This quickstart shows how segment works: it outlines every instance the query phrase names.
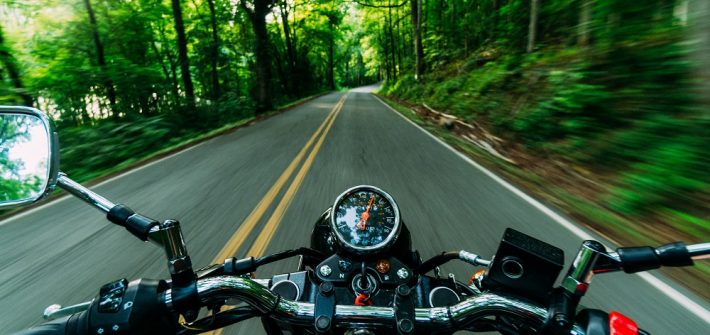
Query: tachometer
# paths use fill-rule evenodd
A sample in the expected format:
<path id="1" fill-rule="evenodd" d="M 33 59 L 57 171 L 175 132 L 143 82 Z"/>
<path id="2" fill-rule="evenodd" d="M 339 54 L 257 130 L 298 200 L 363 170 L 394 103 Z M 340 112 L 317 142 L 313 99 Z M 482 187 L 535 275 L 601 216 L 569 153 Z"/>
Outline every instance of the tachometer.
<path id="1" fill-rule="evenodd" d="M 341 245 L 350 250 L 361 253 L 373 252 L 387 248 L 394 243 L 401 229 L 399 209 L 391 196 L 377 187 L 362 185 L 351 188 L 337 198 L 333 206 L 331 216 L 331 225 Z"/>

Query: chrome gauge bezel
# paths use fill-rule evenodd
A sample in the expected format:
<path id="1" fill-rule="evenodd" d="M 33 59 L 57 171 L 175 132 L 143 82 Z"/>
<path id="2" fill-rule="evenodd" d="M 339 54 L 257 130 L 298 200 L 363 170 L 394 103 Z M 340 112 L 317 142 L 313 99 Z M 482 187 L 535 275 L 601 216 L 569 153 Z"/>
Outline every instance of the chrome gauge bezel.
<path id="1" fill-rule="evenodd" d="M 330 219 L 330 226 L 336 237 L 337 244 L 349 251 L 356 254 L 370 254 L 386 250 L 394 244 L 399 236 L 401 231 L 400 211 L 397 204 L 391 195 L 377 187 L 369 185 L 358 185 L 345 191 L 337 197 L 331 208 Z M 375 192 L 389 201 L 393 209 L 395 217 L 393 229 L 383 241 L 375 245 L 369 246 L 358 246 L 346 241 L 346 239 L 337 228 L 336 221 L 336 212 L 339 204 L 347 197 L 352 194 L 361 191 L 366 191 Z"/>

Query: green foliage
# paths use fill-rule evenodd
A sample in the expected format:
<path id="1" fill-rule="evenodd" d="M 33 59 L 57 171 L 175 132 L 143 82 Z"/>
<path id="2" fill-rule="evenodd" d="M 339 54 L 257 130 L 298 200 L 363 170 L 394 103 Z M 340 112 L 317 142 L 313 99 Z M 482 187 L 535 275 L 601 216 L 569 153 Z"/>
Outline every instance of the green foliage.
<path id="1" fill-rule="evenodd" d="M 552 97 L 537 97 L 538 101 L 527 110 L 518 114 L 513 122 L 512 127 L 528 144 L 534 146 L 541 143 L 563 139 L 572 136 L 583 137 L 604 126 L 604 119 L 608 112 L 606 108 L 611 96 L 601 85 L 590 84 L 583 81 L 584 74 L 579 72 L 558 71 L 549 72 L 547 90 L 552 92 Z"/>
<path id="2" fill-rule="evenodd" d="M 67 125 L 58 129 L 60 136 L 62 169 L 76 179 L 82 181 L 97 177 L 117 166 L 139 160 L 153 153 L 173 146 L 195 137 L 202 133 L 236 121 L 252 117 L 254 112 L 254 103 L 241 97 L 231 97 L 227 94 L 220 103 L 210 106 L 197 107 L 196 113 L 188 113 L 177 111 L 175 115 L 140 117 L 118 122 L 109 119 L 99 121 L 91 127 Z M 185 115 L 198 115 L 198 118 L 185 118 Z"/>
<path id="3" fill-rule="evenodd" d="M 532 153 L 555 157 L 605 176 L 611 186 L 599 203 L 620 215 L 641 220 L 656 218 L 691 236 L 708 236 L 710 175 L 706 172 L 710 163 L 706 154 L 710 136 L 707 104 L 697 103 L 706 100 L 693 74 L 703 69 L 699 59 L 691 57 L 699 46 L 690 36 L 693 28 L 699 21 L 686 22 L 681 1 L 630 2 L 616 0 L 567 2 L 563 1 L 541 1 L 535 53 L 525 53 L 529 22 L 530 1 L 514 0 L 503 2 L 498 9 L 485 5 L 473 6 L 461 21 L 447 21 L 446 16 L 471 4 L 467 1 L 427 2 L 429 28 L 425 35 L 426 58 L 430 71 L 423 80 L 418 82 L 408 75 L 387 82 L 382 92 L 419 103 L 426 103 L 438 110 L 489 126 L 498 134 L 524 144 Z M 465 22 L 475 22 L 495 29 L 470 29 Z M 460 33 L 448 34 L 453 26 L 468 34 L 463 38 Z M 591 5 L 587 18 L 583 12 L 585 2 Z"/>
<path id="4" fill-rule="evenodd" d="M 170 123 L 162 116 L 153 117 L 118 123 L 109 120 L 99 123 L 92 127 L 68 127 L 60 129 L 62 169 L 71 175 L 85 180 L 91 177 L 95 177 L 98 172 L 132 159 L 179 142 L 186 132 Z"/>

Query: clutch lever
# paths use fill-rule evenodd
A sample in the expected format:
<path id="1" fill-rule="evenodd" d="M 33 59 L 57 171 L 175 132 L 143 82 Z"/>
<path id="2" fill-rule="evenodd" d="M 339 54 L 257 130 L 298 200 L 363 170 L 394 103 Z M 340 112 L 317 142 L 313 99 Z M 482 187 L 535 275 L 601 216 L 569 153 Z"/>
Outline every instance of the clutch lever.
<path id="1" fill-rule="evenodd" d="M 49 306 L 44 310 L 43 314 L 44 320 L 53 320 L 62 317 L 85 311 L 89 309 L 93 301 L 89 301 L 65 307 L 58 304 L 54 304 Z"/>

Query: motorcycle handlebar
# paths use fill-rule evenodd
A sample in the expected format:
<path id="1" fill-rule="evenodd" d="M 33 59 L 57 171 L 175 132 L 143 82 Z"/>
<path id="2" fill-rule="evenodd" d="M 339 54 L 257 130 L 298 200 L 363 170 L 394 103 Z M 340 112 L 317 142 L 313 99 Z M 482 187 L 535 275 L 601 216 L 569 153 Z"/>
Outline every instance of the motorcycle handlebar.
<path id="1" fill-rule="evenodd" d="M 516 316 L 525 319 L 533 324 L 540 325 L 547 319 L 548 313 L 544 307 L 512 297 L 491 293 L 483 293 L 449 307 L 415 308 L 415 329 L 420 328 L 453 331 L 467 328 L 475 321 L 483 317 L 498 315 Z M 206 305 L 232 298 L 236 298 L 248 304 L 260 312 L 268 315 L 277 320 L 303 326 L 310 326 L 314 324 L 315 307 L 313 303 L 300 302 L 283 299 L 258 282 L 248 278 L 228 276 L 218 276 L 197 280 L 197 291 L 202 303 Z M 359 324 L 357 325 L 392 326 L 395 322 L 395 310 L 391 307 L 337 305 L 335 309 L 334 321 L 336 325 Z M 162 293 L 161 300 L 172 310 L 171 290 Z M 585 334 L 581 327 L 575 325 L 570 334 L 581 335 Z"/>

